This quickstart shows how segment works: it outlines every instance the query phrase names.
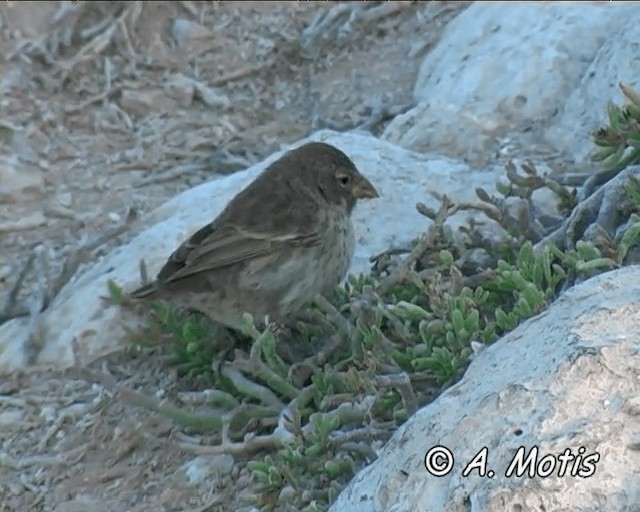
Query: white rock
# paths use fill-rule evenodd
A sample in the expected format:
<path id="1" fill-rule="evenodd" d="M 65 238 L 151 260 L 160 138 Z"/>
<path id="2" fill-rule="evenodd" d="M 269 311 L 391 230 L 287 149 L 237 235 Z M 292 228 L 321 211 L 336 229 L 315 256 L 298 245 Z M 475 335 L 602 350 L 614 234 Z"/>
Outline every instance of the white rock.
<path id="1" fill-rule="evenodd" d="M 142 219 L 140 232 L 128 245 L 116 249 L 65 286 L 51 306 L 41 317 L 46 333 L 43 348 L 35 363 L 62 368 L 73 364 L 72 343 L 76 340 L 81 361 L 87 361 L 116 349 L 125 342 L 121 333 L 123 325 L 134 326 L 141 320 L 130 313 L 101 299 L 107 296 L 107 280 L 112 279 L 129 291 L 139 284 L 138 262 L 144 257 L 151 276 L 155 275 L 173 249 L 191 233 L 216 216 L 231 198 L 247 185 L 270 163 L 281 156 L 281 151 L 252 168 L 196 187 L 177 196 Z M 475 187 L 482 186 L 491 194 L 496 180 L 503 170 L 473 172 L 467 166 L 445 158 L 416 154 L 366 134 L 341 134 L 330 131 L 321 131 L 312 136 L 312 140 L 324 140 L 344 150 L 378 189 L 381 195 L 379 199 L 361 202 L 354 213 L 358 244 L 351 271 L 362 272 L 370 268 L 369 258 L 395 245 L 405 244 L 426 230 L 431 221 L 417 213 L 414 205 L 421 200 L 434 208 L 438 204 L 429 194 L 430 190 L 445 193 L 455 201 L 473 201 Z M 27 319 L 17 319 L 0 326 L 0 371 L 14 370 L 25 365 L 28 334 Z M 450 222 L 454 229 L 474 212 L 462 212 Z"/>
<path id="2" fill-rule="evenodd" d="M 552 124 L 545 134 L 550 143 L 561 149 L 572 148 L 577 160 L 586 159 L 593 147 L 591 140 L 591 132 L 607 122 L 606 103 L 610 101 L 620 105 L 629 103 L 618 87 L 619 83 L 632 86 L 637 92 L 640 88 L 640 63 L 638 41 L 640 41 L 640 10 L 636 10 L 629 18 L 619 17 L 620 26 L 611 32 L 616 37 L 607 37 L 597 51 L 583 78 L 569 95 L 560 112 L 557 121 Z"/>
<path id="3" fill-rule="evenodd" d="M 0 412 L 0 424 L 6 427 L 10 425 L 16 424 L 23 421 L 24 415 L 24 411 L 21 409 L 11 409 Z"/>
<path id="4" fill-rule="evenodd" d="M 632 266 L 598 276 L 568 291 L 544 313 L 532 319 L 476 355 L 462 380 L 416 414 L 392 436 L 378 460 L 358 473 L 330 510 L 355 512 L 428 510 L 433 511 L 563 510 L 580 511 L 625 511 L 634 509 L 640 502 L 640 356 L 640 266 Z M 505 472 L 521 445 L 528 452 L 536 445 L 539 450 L 538 461 L 548 454 L 561 455 L 567 448 L 577 455 L 584 446 L 584 457 L 598 452 L 594 475 L 587 478 L 567 475 L 558 478 L 559 463 L 549 477 L 505 477 Z M 440 444 L 452 451 L 455 460 L 452 471 L 442 478 L 428 474 L 424 466 L 427 450 Z M 495 472 L 494 478 L 478 476 L 477 470 L 463 478 L 463 469 L 484 446 L 488 448 L 487 468 Z"/>
<path id="5" fill-rule="evenodd" d="M 172 36 L 179 47 L 187 46 L 194 41 L 200 39 L 210 39 L 213 35 L 211 31 L 205 27 L 195 22 L 184 19 L 176 19 L 172 26 Z"/>
<path id="6" fill-rule="evenodd" d="M 640 62 L 637 58 L 637 42 L 640 35 L 640 10 L 634 4 L 586 2 L 569 4 L 553 2 L 525 3 L 483 3 L 477 2 L 464 11 L 449 24 L 437 46 L 423 61 L 413 95 L 420 105 L 391 121 L 382 138 L 417 151 L 434 151 L 483 163 L 490 161 L 496 148 L 496 137 L 533 127 L 556 127 L 548 131 L 548 144 L 577 158 L 583 158 L 593 148 L 589 141 L 589 132 L 605 119 L 604 106 L 608 99 L 621 100 L 615 85 L 620 81 L 639 83 Z"/>
<path id="7" fill-rule="evenodd" d="M 196 485 L 206 481 L 218 481 L 221 477 L 229 475 L 234 468 L 235 462 L 234 457 L 228 454 L 221 454 L 207 457 L 200 456 L 184 464 L 178 471 L 190 485 Z"/>
<path id="8" fill-rule="evenodd" d="M 3 280 L 12 275 L 13 271 L 11 266 L 9 265 L 3 265 L 0 269 L 0 280 Z"/>
<path id="9" fill-rule="evenodd" d="M 195 91 L 194 80 L 189 78 L 182 74 L 178 73 L 170 76 L 165 80 L 164 89 L 171 97 L 177 101 L 181 108 L 185 108 L 190 106 L 193 100 L 194 93 Z"/>
<path id="10" fill-rule="evenodd" d="M 0 156 L 0 200 L 6 204 L 21 204 L 30 200 L 39 200 L 45 194 L 45 183 L 43 173 L 35 167 L 22 163 L 16 154 L 9 157 Z"/>
<path id="11" fill-rule="evenodd" d="M 182 107 L 188 107 L 192 102 L 195 95 L 207 105 L 213 107 L 221 106 L 228 107 L 231 103 L 228 97 L 219 90 L 214 89 L 199 81 L 179 73 L 171 76 L 167 79 L 164 86 L 166 91 L 179 102 Z"/>
<path id="12" fill-rule="evenodd" d="M 43 225 L 47 223 L 47 220 L 42 211 L 36 211 L 21 216 L 19 219 L 0 222 L 0 232 L 4 232 L 23 231 L 35 228 Z"/>
<path id="13" fill-rule="evenodd" d="M 65 192 L 64 192 L 57 194 L 56 199 L 58 203 L 62 206 L 67 208 L 71 208 L 73 205 L 73 193 L 69 191 Z"/>

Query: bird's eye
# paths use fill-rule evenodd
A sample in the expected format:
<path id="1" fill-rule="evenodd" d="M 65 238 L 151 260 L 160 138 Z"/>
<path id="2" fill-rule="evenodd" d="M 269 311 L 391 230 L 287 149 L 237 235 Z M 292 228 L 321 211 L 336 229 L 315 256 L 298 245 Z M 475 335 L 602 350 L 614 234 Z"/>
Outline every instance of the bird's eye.
<path id="1" fill-rule="evenodd" d="M 338 175 L 338 180 L 342 186 L 346 186 L 350 183 L 351 179 L 349 175 L 344 174 L 342 175 Z"/>

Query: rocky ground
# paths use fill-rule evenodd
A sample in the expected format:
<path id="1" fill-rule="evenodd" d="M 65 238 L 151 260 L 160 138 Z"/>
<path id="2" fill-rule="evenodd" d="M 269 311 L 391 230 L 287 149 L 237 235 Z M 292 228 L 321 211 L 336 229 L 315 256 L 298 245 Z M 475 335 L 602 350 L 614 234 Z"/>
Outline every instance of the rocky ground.
<path id="1" fill-rule="evenodd" d="M 0 293 L 8 305 L 3 318 L 22 315 L 48 301 L 77 269 L 131 237 L 131 220 L 185 189 L 222 174 L 245 168 L 279 148 L 324 127 L 343 130 L 361 127 L 379 134 L 387 121 L 411 105 L 413 84 L 422 57 L 438 39 L 442 29 L 467 3 L 249 3 L 145 2 L 36 3 L 7 2 L 0 6 L 2 75 L 0 81 L 0 226 L 3 259 L 0 265 Z M 205 481 L 179 468 L 198 455 L 185 447 L 170 420 L 124 404 L 108 385 L 95 386 L 92 376 L 38 370 L 16 374 L 0 383 L 1 465 L 0 510 L 199 510 L 241 510 L 252 484 L 242 456 L 220 455 L 210 460 Z M 198 385 L 179 378 L 160 352 L 132 352 L 93 363 L 103 381 L 115 381 L 154 397 L 174 396 Z"/>

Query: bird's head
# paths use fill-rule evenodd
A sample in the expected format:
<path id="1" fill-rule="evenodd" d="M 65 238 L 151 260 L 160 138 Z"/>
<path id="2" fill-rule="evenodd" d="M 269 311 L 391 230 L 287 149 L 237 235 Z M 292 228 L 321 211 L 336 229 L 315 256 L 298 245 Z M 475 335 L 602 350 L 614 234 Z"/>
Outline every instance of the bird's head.
<path id="1" fill-rule="evenodd" d="M 371 182 L 360 173 L 353 162 L 341 151 L 329 144 L 314 142 L 302 146 L 296 150 L 307 163 L 306 169 L 309 179 L 313 180 L 321 196 L 330 204 L 343 207 L 350 214 L 358 199 L 378 198 L 379 194 Z"/>

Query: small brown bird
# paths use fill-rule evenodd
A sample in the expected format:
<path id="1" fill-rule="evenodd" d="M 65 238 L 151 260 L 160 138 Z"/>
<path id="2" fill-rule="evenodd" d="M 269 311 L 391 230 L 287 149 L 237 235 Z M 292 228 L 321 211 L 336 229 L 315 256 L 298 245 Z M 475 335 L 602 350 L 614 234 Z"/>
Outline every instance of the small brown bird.
<path id="1" fill-rule="evenodd" d="M 284 322 L 320 294 L 328 293 L 346 276 L 355 248 L 355 237 L 350 216 L 357 200 L 378 197 L 378 192 L 343 152 L 328 144 L 313 142 L 294 149 L 272 164 L 246 188 L 234 197 L 215 220 L 200 229 L 174 251 L 160 271 L 155 282 L 143 286 L 130 294 L 132 298 L 163 299 L 177 307 L 200 311 L 217 322 L 236 328 L 240 327 L 243 313 L 250 312 L 257 321 L 268 315 L 270 321 Z"/>

